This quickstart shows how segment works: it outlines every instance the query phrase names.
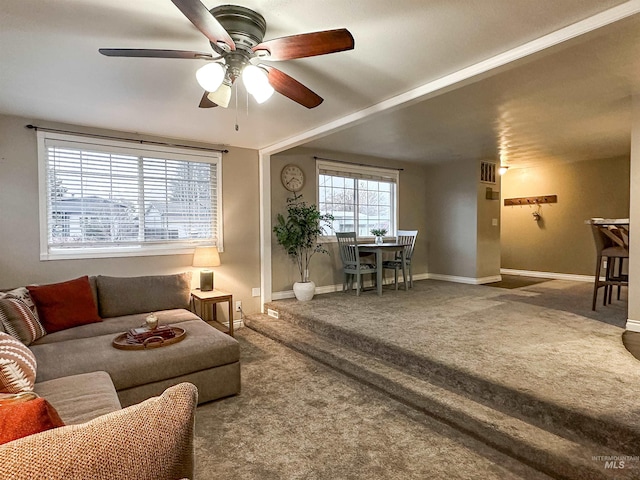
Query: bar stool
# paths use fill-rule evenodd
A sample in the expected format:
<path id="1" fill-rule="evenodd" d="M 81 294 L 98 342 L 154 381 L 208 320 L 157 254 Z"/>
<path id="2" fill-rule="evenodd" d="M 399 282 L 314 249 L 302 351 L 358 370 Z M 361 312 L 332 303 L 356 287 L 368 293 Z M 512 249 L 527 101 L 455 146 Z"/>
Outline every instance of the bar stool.
<path id="1" fill-rule="evenodd" d="M 592 305 L 592 311 L 596 309 L 597 296 L 599 288 L 604 287 L 604 292 L 603 305 L 607 306 L 607 300 L 610 304 L 612 294 L 613 286 L 618 286 L 618 299 L 620 299 L 620 290 L 622 286 L 628 286 L 628 275 L 623 273 L 623 265 L 624 259 L 629 259 L 629 252 L 620 239 L 604 225 L 596 225 L 592 223 L 591 226 L 596 247 L 597 255 L 596 267 Z M 600 280 L 600 277 L 603 257 L 606 261 L 605 280 Z"/>

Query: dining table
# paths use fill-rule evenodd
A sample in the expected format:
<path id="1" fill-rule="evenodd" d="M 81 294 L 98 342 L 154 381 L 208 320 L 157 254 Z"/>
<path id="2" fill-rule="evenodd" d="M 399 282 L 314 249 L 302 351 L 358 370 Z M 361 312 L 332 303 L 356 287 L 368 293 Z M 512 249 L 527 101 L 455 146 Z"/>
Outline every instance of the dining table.
<path id="1" fill-rule="evenodd" d="M 383 270 L 382 266 L 384 252 L 401 252 L 402 272 L 405 286 L 405 290 L 408 290 L 408 283 L 406 273 L 406 265 L 405 250 L 408 244 L 394 242 L 392 243 L 366 243 L 357 245 L 359 252 L 368 252 L 375 253 L 376 258 L 377 278 L 377 292 L 380 297 L 382 294 Z"/>

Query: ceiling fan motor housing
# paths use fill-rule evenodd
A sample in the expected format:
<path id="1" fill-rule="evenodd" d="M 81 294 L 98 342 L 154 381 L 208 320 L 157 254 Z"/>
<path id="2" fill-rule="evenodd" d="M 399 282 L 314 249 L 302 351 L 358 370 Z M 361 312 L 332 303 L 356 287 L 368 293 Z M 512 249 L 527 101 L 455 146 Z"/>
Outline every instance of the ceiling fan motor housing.
<path id="1" fill-rule="evenodd" d="M 236 48 L 235 50 L 227 52 L 224 56 L 227 67 L 227 75 L 231 84 L 240 75 L 243 69 L 254 55 L 252 48 L 262 42 L 266 31 L 266 22 L 263 16 L 250 9 L 245 7 L 234 5 L 223 5 L 212 8 L 210 12 L 225 29 L 234 41 Z M 216 46 L 212 43 L 214 50 Z"/>
<path id="2" fill-rule="evenodd" d="M 264 36 L 266 32 L 266 22 L 263 16 L 248 8 L 234 5 L 221 5 L 211 9 L 210 12 L 226 30 L 234 41 L 237 49 L 245 50 L 248 54 L 253 55 L 252 48 L 263 41 Z"/>

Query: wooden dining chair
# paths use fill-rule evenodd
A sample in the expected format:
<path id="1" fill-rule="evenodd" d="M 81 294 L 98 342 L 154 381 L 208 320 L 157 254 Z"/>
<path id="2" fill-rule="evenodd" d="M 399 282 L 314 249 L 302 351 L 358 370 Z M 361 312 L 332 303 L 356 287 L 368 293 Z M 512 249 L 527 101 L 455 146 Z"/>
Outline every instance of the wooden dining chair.
<path id="1" fill-rule="evenodd" d="M 409 282 L 410 288 L 413 288 L 413 281 L 411 261 L 413 254 L 418 230 L 398 230 L 396 242 L 408 245 L 404 247 L 405 259 L 405 263 L 408 270 Z M 402 259 L 401 252 L 396 252 L 395 258 L 392 260 L 383 261 L 383 269 L 393 269 L 394 273 L 395 289 L 398 290 L 398 271 L 402 269 Z M 406 277 L 403 281 L 407 282 Z"/>
<path id="2" fill-rule="evenodd" d="M 605 306 L 611 302 L 612 293 L 614 285 L 618 287 L 618 299 L 620 299 L 620 290 L 622 286 L 628 286 L 628 275 L 623 274 L 623 265 L 624 259 L 629 259 L 629 250 L 626 248 L 623 237 L 615 235 L 606 225 L 597 225 L 592 223 L 591 226 L 597 252 L 596 265 L 592 303 L 592 310 L 596 310 L 597 297 L 599 288 L 604 287 L 604 292 L 603 305 Z M 604 274 L 604 280 L 600 280 L 603 259 L 606 259 L 606 268 Z"/>
<path id="3" fill-rule="evenodd" d="M 350 290 L 353 286 L 353 279 L 356 278 L 356 295 L 358 295 L 363 287 L 363 281 L 362 276 L 366 274 L 376 274 L 377 270 L 376 265 L 366 262 L 360 257 L 360 253 L 358 249 L 357 238 L 355 232 L 336 232 L 336 236 L 338 241 L 340 255 L 343 265 L 343 272 L 344 276 L 343 285 L 343 291 Z"/>

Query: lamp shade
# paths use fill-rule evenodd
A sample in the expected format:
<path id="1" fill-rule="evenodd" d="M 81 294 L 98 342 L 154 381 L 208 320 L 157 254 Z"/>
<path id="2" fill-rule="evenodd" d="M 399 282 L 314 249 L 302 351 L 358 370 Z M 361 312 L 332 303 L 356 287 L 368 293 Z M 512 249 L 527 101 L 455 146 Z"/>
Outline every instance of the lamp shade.
<path id="1" fill-rule="evenodd" d="M 242 72 L 242 76 L 243 82 L 248 92 L 255 98 L 258 103 L 262 103 L 269 99 L 274 92 L 273 88 L 270 84 L 268 78 L 268 74 L 264 69 L 254 65 L 247 65 Z"/>
<path id="2" fill-rule="evenodd" d="M 220 266 L 220 259 L 218 249 L 216 246 L 204 246 L 200 247 L 196 247 L 194 254 L 192 266 L 197 267 L 211 267 Z"/>
<path id="3" fill-rule="evenodd" d="M 197 70 L 196 77 L 198 82 L 203 89 L 209 92 L 214 92 L 222 85 L 225 75 L 225 67 L 221 64 L 217 62 L 209 63 Z"/>
<path id="4" fill-rule="evenodd" d="M 226 83 L 222 83 L 218 89 L 212 92 L 208 93 L 207 98 L 214 103 L 220 106 L 220 107 L 227 108 L 229 104 L 232 90 L 230 85 Z"/>

